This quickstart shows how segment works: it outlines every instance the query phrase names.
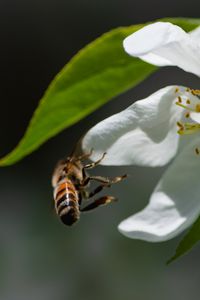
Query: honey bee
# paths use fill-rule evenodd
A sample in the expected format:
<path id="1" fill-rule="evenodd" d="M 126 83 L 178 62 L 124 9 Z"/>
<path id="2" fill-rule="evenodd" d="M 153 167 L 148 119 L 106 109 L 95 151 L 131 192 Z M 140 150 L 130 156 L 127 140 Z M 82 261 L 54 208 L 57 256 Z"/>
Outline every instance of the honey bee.
<path id="1" fill-rule="evenodd" d="M 110 187 L 114 183 L 120 182 L 122 180 L 126 177 L 126 175 L 120 176 L 110 179 L 105 177 L 97 176 L 89 176 L 86 171 L 87 169 L 91 169 L 98 165 L 102 161 L 106 154 L 105 152 L 100 159 L 95 162 L 83 165 L 83 161 L 89 158 L 92 152 L 92 150 L 89 154 L 85 154 L 80 156 L 76 156 L 72 155 L 61 161 L 57 165 L 53 174 L 52 180 L 52 184 L 54 189 L 54 195 L 55 209 L 57 214 L 60 218 L 63 223 L 70 226 L 79 220 L 81 212 L 89 211 L 103 205 L 109 204 L 117 199 L 112 196 L 103 196 L 93 201 L 89 204 L 83 207 L 82 206 L 82 201 L 86 200 L 91 198 L 98 193 L 105 187 Z M 87 190 L 89 184 L 92 180 L 96 181 L 102 183 L 92 191 Z"/>

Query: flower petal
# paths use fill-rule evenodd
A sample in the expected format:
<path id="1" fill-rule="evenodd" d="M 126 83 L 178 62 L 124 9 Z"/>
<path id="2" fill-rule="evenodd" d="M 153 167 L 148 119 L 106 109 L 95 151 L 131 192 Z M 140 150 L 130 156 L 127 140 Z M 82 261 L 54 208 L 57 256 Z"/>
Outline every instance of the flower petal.
<path id="1" fill-rule="evenodd" d="M 183 150 L 168 169 L 158 184 L 151 197 L 150 202 L 145 209 L 123 221 L 119 225 L 119 231 L 130 238 L 139 239 L 154 242 L 164 241 L 173 238 L 192 224 L 198 217 L 200 213 L 200 203 L 199 199 L 200 191 L 199 177 L 200 163 L 200 156 L 195 153 L 195 148 L 199 142 L 199 137 L 191 140 L 191 143 Z"/>
<path id="2" fill-rule="evenodd" d="M 83 139 L 82 144 L 84 152 L 88 152 L 93 148 L 92 160 L 96 160 L 100 158 L 105 151 L 107 154 L 101 164 L 106 165 L 128 165 L 161 166 L 166 164 L 173 158 L 177 151 L 179 139 L 177 132 L 176 120 L 180 120 L 183 109 L 174 104 L 177 100 L 177 96 L 181 96 L 183 102 L 189 96 L 184 87 L 168 86 L 149 96 L 148 98 L 138 101 L 123 111 L 108 118 L 99 123 L 90 130 Z"/>
<path id="3" fill-rule="evenodd" d="M 125 51 L 129 54 L 133 56 L 138 57 L 147 62 L 159 66 L 165 66 L 169 65 L 173 66 L 177 66 L 181 68 L 186 71 L 191 72 L 200 77 L 200 54 L 199 31 L 197 31 L 189 34 L 177 26 L 167 22 L 158 22 L 144 27 L 140 30 L 127 37 L 124 41 L 124 45 Z"/>
<path id="4" fill-rule="evenodd" d="M 194 39 L 199 43 L 200 43 L 200 26 L 197 27 L 197 28 L 189 32 L 190 36 Z"/>
<path id="5" fill-rule="evenodd" d="M 200 113 L 194 112 L 193 111 L 190 115 L 190 118 L 194 121 L 198 123 L 200 123 Z"/>

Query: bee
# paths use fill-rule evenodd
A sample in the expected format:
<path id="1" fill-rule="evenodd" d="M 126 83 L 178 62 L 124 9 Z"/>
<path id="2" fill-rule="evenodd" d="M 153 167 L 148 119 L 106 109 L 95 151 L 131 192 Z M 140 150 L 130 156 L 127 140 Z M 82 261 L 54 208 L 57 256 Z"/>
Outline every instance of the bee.
<path id="1" fill-rule="evenodd" d="M 118 176 L 112 179 L 100 176 L 89 176 L 86 170 L 91 169 L 95 167 L 102 161 L 106 154 L 105 152 L 100 159 L 94 162 L 87 164 L 83 164 L 84 160 L 89 159 L 92 151 L 88 154 L 84 154 L 80 156 L 72 155 L 61 161 L 57 165 L 53 174 L 52 180 L 52 184 L 54 189 L 54 200 L 56 213 L 64 224 L 70 226 L 79 220 L 81 212 L 89 211 L 103 205 L 105 205 L 117 200 L 112 196 L 103 196 L 94 200 L 89 204 L 82 207 L 83 200 L 86 200 L 91 198 L 101 191 L 104 187 L 110 187 L 114 183 L 120 182 L 128 175 Z M 88 191 L 87 189 L 91 181 L 101 182 L 100 185 L 96 187 L 93 191 Z"/>

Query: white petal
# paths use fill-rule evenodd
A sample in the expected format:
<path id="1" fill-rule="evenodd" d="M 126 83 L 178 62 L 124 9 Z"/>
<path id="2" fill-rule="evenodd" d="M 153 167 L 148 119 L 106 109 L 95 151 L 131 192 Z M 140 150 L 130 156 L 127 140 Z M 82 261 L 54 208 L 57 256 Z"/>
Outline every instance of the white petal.
<path id="1" fill-rule="evenodd" d="M 199 182 L 200 162 L 200 156 L 195 153 L 195 149 L 199 144 L 200 138 L 198 137 L 190 140 L 190 144 L 186 147 L 184 149 L 175 160 L 166 172 L 160 181 L 151 197 L 150 202 L 144 210 L 136 214 L 121 222 L 118 227 L 121 233 L 130 238 L 139 239 L 154 242 L 164 241 L 173 238 L 192 224 L 198 217 L 200 213 L 200 186 Z"/>
<path id="2" fill-rule="evenodd" d="M 158 22 L 147 26 L 127 37 L 124 41 L 124 47 L 126 52 L 131 55 L 142 59 L 145 61 L 158 66 L 167 66 L 165 65 L 177 66 L 181 68 L 186 71 L 191 72 L 200 77 L 200 47 L 199 38 L 195 37 L 199 35 L 197 33 L 189 34 L 187 33 L 179 27 L 170 23 L 164 22 Z"/>
<path id="3" fill-rule="evenodd" d="M 189 31 L 190 36 L 198 42 L 200 43 L 200 26 L 197 27 L 197 28 L 190 32 Z"/>
<path id="4" fill-rule="evenodd" d="M 180 120 L 183 109 L 174 104 L 180 94 L 183 100 L 187 100 L 188 95 L 185 88 L 181 87 L 176 91 L 176 86 L 169 86 L 158 91 L 145 99 L 138 101 L 123 111 L 108 118 L 99 123 L 90 130 L 83 139 L 82 144 L 84 152 L 88 152 L 93 148 L 92 160 L 96 160 L 100 158 L 105 151 L 107 154 L 101 164 L 106 165 L 129 165 L 158 166 L 165 165 L 173 158 L 177 151 L 179 139 L 176 122 Z"/>
<path id="5" fill-rule="evenodd" d="M 199 123 L 200 123 L 200 113 L 194 112 L 193 111 L 190 115 L 191 119 L 196 122 Z"/>

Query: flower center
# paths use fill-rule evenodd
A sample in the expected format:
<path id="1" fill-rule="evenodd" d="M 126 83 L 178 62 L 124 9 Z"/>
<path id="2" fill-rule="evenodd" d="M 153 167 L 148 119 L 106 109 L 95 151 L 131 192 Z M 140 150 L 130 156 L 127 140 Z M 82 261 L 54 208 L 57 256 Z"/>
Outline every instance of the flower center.
<path id="1" fill-rule="evenodd" d="M 200 123 L 192 121 L 187 122 L 187 121 L 190 117 L 191 112 L 194 113 L 200 113 L 200 90 L 196 90 L 188 88 L 185 91 L 184 97 L 178 96 L 177 99 L 176 104 L 185 110 L 183 117 L 185 119 L 184 122 L 180 121 L 177 122 L 178 130 L 178 134 L 182 135 L 195 133 L 200 130 Z M 200 154 L 200 150 L 199 148 L 195 148 L 195 153 L 199 155 Z M 175 93 L 180 93 L 179 88 L 175 88 Z M 187 94 L 189 98 L 185 98 L 185 94 Z"/>

